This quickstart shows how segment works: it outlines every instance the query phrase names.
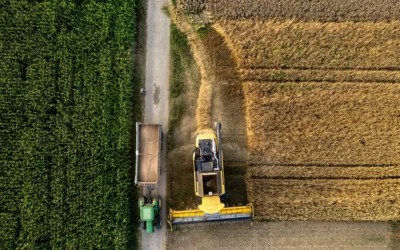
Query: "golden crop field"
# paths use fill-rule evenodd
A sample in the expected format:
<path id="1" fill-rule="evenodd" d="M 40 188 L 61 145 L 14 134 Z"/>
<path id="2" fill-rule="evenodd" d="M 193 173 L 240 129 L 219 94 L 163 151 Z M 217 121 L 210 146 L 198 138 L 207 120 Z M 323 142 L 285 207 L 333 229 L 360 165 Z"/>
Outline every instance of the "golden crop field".
<path id="1" fill-rule="evenodd" d="M 229 48 L 231 54 L 210 50 L 216 65 L 230 65 L 239 76 L 243 90 L 243 105 L 246 111 L 247 162 L 246 181 L 248 200 L 254 203 L 256 219 L 277 220 L 400 220 L 400 43 L 400 2 L 367 0 L 343 1 L 311 0 L 241 0 L 178 0 L 184 12 L 194 14 L 212 23 L 210 30 L 215 31 L 223 38 L 222 44 Z M 225 68 L 215 67 L 214 72 L 224 72 Z M 234 65 L 226 62 L 227 58 L 234 58 Z M 216 48 L 221 41 L 213 40 Z M 229 114 L 229 107 L 225 107 L 225 114 Z M 213 92 L 219 89 L 212 84 Z"/>
<path id="2" fill-rule="evenodd" d="M 299 165 L 294 166 L 290 165 L 283 166 L 277 165 L 252 165 L 248 166 L 248 171 L 250 178 L 259 179 L 288 179 L 292 178 L 299 179 L 351 179 L 375 179 L 396 178 L 400 178 L 400 168 L 396 165 L 391 165 L 378 166 L 368 165 L 360 166 L 354 165 L 332 166 L 316 165 L 312 166 L 308 165 L 303 166 Z"/>
<path id="3" fill-rule="evenodd" d="M 336 23 L 282 21 L 222 20 L 213 26 L 224 36 L 237 60 L 239 68 L 278 68 L 317 69 L 368 69 L 372 70 L 381 69 L 399 69 L 400 58 L 396 55 L 400 54 L 400 22 L 396 21 L 377 23 L 370 22 L 364 23 L 356 23 L 352 22 Z"/>
<path id="4" fill-rule="evenodd" d="M 398 198 L 398 194 L 400 187 L 400 168 L 396 166 L 381 166 L 377 167 L 371 166 L 291 166 L 268 165 L 254 165 L 248 167 L 249 180 L 248 185 L 250 197 L 256 208 L 256 218 L 272 220 L 392 220 L 399 217 L 400 202 Z"/>
<path id="5" fill-rule="evenodd" d="M 233 0 L 179 0 L 185 2 L 185 6 L 191 6 L 190 10 L 197 6 L 196 10 L 200 10 L 204 9 L 212 14 L 215 19 L 247 19 L 251 18 L 258 19 L 291 19 L 313 21 L 311 20 L 326 21 L 383 21 L 399 19 L 400 15 L 400 1 L 382 0 L 378 1 L 374 0 L 333 1 L 323 0 Z"/>
<path id="6" fill-rule="evenodd" d="M 400 220 L 399 206 L 400 156 L 400 73 L 399 69 L 400 35 L 399 22 L 318 22 L 262 20 L 220 20 L 212 26 L 221 34 L 236 60 L 238 72 L 242 80 L 246 112 L 248 148 L 247 187 L 249 201 L 254 203 L 257 219 L 282 220 Z"/>
<path id="7" fill-rule="evenodd" d="M 250 69 L 242 68 L 238 70 L 243 81 L 258 81 L 281 82 L 291 81 L 292 82 L 305 82 L 309 81 L 318 82 L 322 81 L 327 82 L 375 82 L 396 83 L 400 82 L 400 71 L 390 70 L 334 70 L 312 69 L 311 70 L 305 69 L 304 70 L 298 69 Z"/>
<path id="8" fill-rule="evenodd" d="M 252 179 L 248 187 L 252 196 L 249 198 L 254 202 L 256 219 L 281 220 L 392 220 L 400 217 L 400 202 L 398 193 L 400 192 L 400 179 L 371 179 L 363 180 L 341 179 L 310 179 L 306 180 L 298 179 L 263 179 Z"/>
<path id="9" fill-rule="evenodd" d="M 246 103 L 248 144 L 249 152 L 248 163 L 253 164 L 267 163 L 272 164 L 369 164 L 400 164 L 400 97 L 400 85 L 396 84 L 376 83 L 315 83 L 311 82 L 297 83 L 290 82 L 286 83 L 244 82 L 244 90 Z"/>

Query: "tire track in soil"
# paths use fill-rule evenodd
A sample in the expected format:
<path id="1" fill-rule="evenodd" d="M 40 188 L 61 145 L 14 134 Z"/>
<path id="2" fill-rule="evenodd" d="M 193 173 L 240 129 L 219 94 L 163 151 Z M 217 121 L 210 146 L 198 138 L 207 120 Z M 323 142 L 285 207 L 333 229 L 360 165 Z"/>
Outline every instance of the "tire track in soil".
<path id="1" fill-rule="evenodd" d="M 207 52 L 211 60 L 213 72 L 210 72 L 215 75 L 215 83 L 213 83 L 214 95 L 212 99 L 212 121 L 219 121 L 222 125 L 222 147 L 224 154 L 224 159 L 226 186 L 226 190 L 228 194 L 228 205 L 232 205 L 241 203 L 246 205 L 247 201 L 246 177 L 247 161 L 247 143 L 246 124 L 244 104 L 244 95 L 241 82 L 234 59 L 229 49 L 225 44 L 223 39 L 213 28 L 209 28 L 207 36 L 202 41 Z"/>
<path id="2" fill-rule="evenodd" d="M 247 158 L 247 146 L 246 125 L 244 103 L 244 95 L 239 75 L 236 70 L 236 64 L 222 37 L 210 26 L 206 36 L 201 40 L 199 36 L 194 30 L 192 25 L 175 9 L 171 6 L 168 7 L 173 21 L 181 31 L 186 34 L 193 53 L 193 55 L 201 74 L 201 82 L 196 113 L 197 127 L 197 132 L 208 131 L 213 128 L 213 123 L 217 121 L 221 122 L 222 126 L 222 147 L 224 154 L 224 159 L 226 188 L 229 198 L 227 202 L 229 205 L 241 203 L 247 203 L 247 193 L 245 177 Z"/>

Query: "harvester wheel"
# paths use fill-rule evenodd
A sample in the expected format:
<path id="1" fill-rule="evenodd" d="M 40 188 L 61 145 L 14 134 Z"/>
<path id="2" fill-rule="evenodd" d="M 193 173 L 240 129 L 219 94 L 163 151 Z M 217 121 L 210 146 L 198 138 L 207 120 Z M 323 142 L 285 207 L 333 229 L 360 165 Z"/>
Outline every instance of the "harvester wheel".
<path id="1" fill-rule="evenodd" d="M 221 202 L 228 203 L 229 199 L 229 195 L 230 194 L 226 193 L 220 196 Z"/>
<path id="2" fill-rule="evenodd" d="M 140 226 L 142 230 L 146 230 L 146 223 L 143 221 L 141 221 L 141 225 Z"/>
<path id="3" fill-rule="evenodd" d="M 197 196 L 196 197 L 196 204 L 197 206 L 202 204 L 202 198 Z"/>
<path id="4" fill-rule="evenodd" d="M 194 152 L 195 156 L 196 159 L 200 157 L 200 149 L 199 148 L 195 148 Z M 197 169 L 196 170 L 197 172 Z"/>

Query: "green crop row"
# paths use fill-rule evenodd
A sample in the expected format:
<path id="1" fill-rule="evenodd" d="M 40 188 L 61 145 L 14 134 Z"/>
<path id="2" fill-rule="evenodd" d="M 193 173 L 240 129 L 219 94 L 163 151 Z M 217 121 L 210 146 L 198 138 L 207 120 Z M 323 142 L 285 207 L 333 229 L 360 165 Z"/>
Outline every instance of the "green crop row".
<path id="1" fill-rule="evenodd" d="M 0 167 L 0 249 L 22 248 L 27 249 L 127 249 L 136 247 L 135 231 L 132 226 L 132 209 L 136 208 L 132 203 L 130 139 L 132 125 L 132 111 L 135 107 L 133 97 L 134 85 L 132 47 L 135 31 L 134 25 L 136 0 L 88 1 L 29 1 L 3 1 L 0 7 Z"/>

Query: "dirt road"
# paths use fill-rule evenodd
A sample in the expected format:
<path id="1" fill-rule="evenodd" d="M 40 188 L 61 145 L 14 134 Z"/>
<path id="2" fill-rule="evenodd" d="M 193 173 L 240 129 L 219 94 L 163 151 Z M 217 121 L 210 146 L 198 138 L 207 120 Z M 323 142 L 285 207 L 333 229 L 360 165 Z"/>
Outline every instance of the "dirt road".
<path id="1" fill-rule="evenodd" d="M 166 135 L 168 125 L 169 81 L 169 43 L 170 19 L 162 12 L 162 8 L 169 0 L 148 0 L 147 13 L 146 69 L 145 90 L 146 88 L 144 123 L 152 123 L 161 124 L 163 129 L 164 135 Z M 161 175 L 155 192 L 162 200 L 162 230 L 157 231 L 153 234 L 142 233 L 142 249 L 165 249 L 166 237 L 165 233 L 166 227 L 166 210 L 165 206 L 166 188 L 166 175 L 165 171 L 166 153 L 166 142 L 164 139 L 161 160 Z"/>

